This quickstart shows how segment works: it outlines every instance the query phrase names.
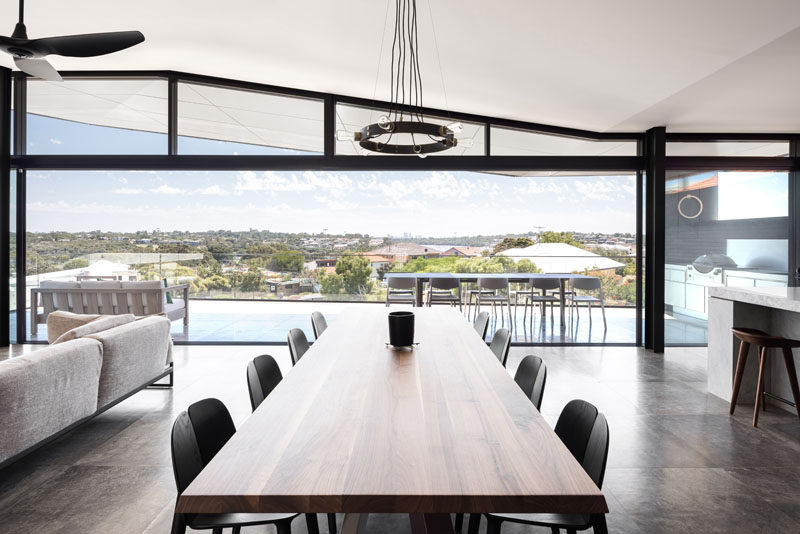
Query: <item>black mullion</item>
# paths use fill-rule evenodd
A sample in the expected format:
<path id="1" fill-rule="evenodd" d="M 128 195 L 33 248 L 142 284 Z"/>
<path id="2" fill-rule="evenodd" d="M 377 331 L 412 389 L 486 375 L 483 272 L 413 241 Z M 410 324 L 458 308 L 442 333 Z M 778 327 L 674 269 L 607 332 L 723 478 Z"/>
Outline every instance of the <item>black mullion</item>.
<path id="1" fill-rule="evenodd" d="M 372 170 L 410 170 L 414 171 L 437 170 L 489 172 L 498 171 L 524 171 L 539 170 L 633 172 L 641 168 L 644 163 L 644 159 L 636 156 L 442 156 L 425 158 L 394 156 L 335 156 L 331 158 L 322 156 L 196 155 L 29 155 L 25 156 L 12 156 L 12 166 L 30 169 L 66 170 L 308 170 Z"/>
<path id="2" fill-rule="evenodd" d="M 646 160 L 648 211 L 648 228 L 646 246 L 647 261 L 646 266 L 648 274 L 646 281 L 646 300 L 647 312 L 646 317 L 647 327 L 645 333 L 647 346 L 657 353 L 664 353 L 664 323 L 665 223 L 665 152 L 666 144 L 664 127 L 656 127 L 647 131 L 646 146 Z"/>
<path id="3" fill-rule="evenodd" d="M 168 155 L 178 155 L 178 83 L 177 78 L 171 76 L 168 79 L 168 100 L 167 104 L 168 110 Z"/>
<path id="4" fill-rule="evenodd" d="M 25 171 L 17 166 L 16 177 L 16 284 L 17 343 L 23 343 L 27 340 L 26 323 L 26 236 L 26 188 Z M 14 94 L 14 154 L 22 156 L 26 155 L 27 143 L 27 78 L 19 77 L 15 79 Z"/>
<path id="5" fill-rule="evenodd" d="M 0 325 L 0 346 L 8 346 L 10 339 L 10 316 L 8 312 L 10 305 L 9 287 L 10 271 L 9 259 L 6 255 L 10 250 L 10 190 L 11 184 L 10 177 L 11 109 L 11 71 L 7 68 L 0 68 L 0 185 L 0 237 L 0 247 L 4 252 L 0 256 L 4 258 L 0 264 L 0 277 L 3 281 L 3 289 L 0 293 L 0 311 L 4 315 Z"/>
<path id="6" fill-rule="evenodd" d="M 788 286 L 795 287 L 800 285 L 800 244 L 797 243 L 800 238 L 800 160 L 800 139 L 795 138 L 790 143 L 790 157 L 796 164 L 793 170 L 790 171 L 788 176 L 789 214 L 789 244 L 788 273 Z"/>
<path id="7" fill-rule="evenodd" d="M 635 276 L 636 290 L 635 295 L 636 317 L 636 345 L 641 347 L 643 342 L 642 323 L 642 301 L 643 297 L 642 292 L 642 274 L 643 260 L 642 256 L 643 250 L 643 226 L 644 222 L 643 217 L 643 189 L 642 184 L 643 172 L 639 169 L 636 173 L 636 215 Z M 637 142 L 637 155 L 642 156 L 644 153 L 643 141 Z"/>

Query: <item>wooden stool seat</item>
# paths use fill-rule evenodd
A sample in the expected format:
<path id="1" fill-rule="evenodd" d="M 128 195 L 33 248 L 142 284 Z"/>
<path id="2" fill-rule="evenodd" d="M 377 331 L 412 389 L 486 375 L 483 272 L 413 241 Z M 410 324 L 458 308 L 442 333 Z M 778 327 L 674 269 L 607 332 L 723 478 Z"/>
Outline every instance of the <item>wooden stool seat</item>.
<path id="1" fill-rule="evenodd" d="M 784 361 L 793 395 L 795 407 L 800 418 L 800 390 L 798 386 L 798 381 L 791 348 L 800 348 L 800 340 L 795 340 L 778 336 L 774 336 L 760 330 L 740 327 L 733 327 L 731 333 L 741 341 L 730 407 L 730 414 L 734 414 L 735 406 L 739 392 L 749 351 L 750 345 L 756 345 L 759 349 L 759 367 L 756 398 L 753 420 L 753 427 L 757 426 L 759 411 L 759 402 L 762 409 L 765 409 L 764 373 L 766 357 L 766 348 L 778 348 L 782 350 Z"/>

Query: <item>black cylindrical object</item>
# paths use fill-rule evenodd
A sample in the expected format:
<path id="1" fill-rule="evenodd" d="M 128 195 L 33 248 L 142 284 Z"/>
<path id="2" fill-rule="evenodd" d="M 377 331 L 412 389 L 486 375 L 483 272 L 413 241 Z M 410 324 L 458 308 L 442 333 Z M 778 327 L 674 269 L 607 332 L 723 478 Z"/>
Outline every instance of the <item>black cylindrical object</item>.
<path id="1" fill-rule="evenodd" d="M 414 323 L 415 317 L 413 312 L 407 311 L 397 311 L 388 313 L 389 329 L 389 344 L 396 347 L 409 347 L 413 345 L 414 341 Z"/>

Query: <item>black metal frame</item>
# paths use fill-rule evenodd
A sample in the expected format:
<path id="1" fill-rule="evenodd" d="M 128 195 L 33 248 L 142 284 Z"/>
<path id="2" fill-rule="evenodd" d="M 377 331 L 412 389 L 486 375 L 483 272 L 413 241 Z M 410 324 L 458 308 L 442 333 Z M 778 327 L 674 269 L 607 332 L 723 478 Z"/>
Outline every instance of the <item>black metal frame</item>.
<path id="1" fill-rule="evenodd" d="M 389 102 L 174 71 L 61 71 L 63 78 L 122 79 L 129 78 L 163 78 L 168 83 L 168 130 L 166 155 L 26 155 L 26 74 L 5 70 L 0 76 L 14 78 L 14 119 L 15 147 L 13 156 L 2 152 L 2 164 L 17 171 L 17 206 L 25 206 L 25 169 L 71 170 L 384 170 L 404 171 L 439 170 L 487 172 L 548 170 L 561 171 L 635 172 L 637 176 L 637 333 L 636 342 L 658 352 L 663 351 L 663 288 L 664 178 L 665 170 L 715 170 L 727 168 L 741 170 L 782 170 L 791 172 L 790 191 L 794 200 L 790 213 L 794 230 L 799 232 L 800 190 L 794 185 L 800 178 L 800 133 L 667 133 L 663 127 L 643 132 L 597 132 L 433 108 L 422 109 L 426 115 L 447 117 L 451 120 L 480 124 L 484 129 L 485 154 L 479 156 L 413 157 L 336 155 L 335 150 L 336 106 L 340 104 L 375 109 L 389 109 Z M 323 154 L 302 156 L 214 156 L 178 154 L 178 83 L 200 84 L 232 89 L 319 100 L 323 105 Z M 592 141 L 628 141 L 637 143 L 637 156 L 491 156 L 491 130 L 494 126 L 540 134 Z M 666 142 L 716 142 L 720 141 L 790 141 L 792 149 L 788 157 L 666 157 Z M 17 273 L 25 273 L 25 209 L 17 209 Z M 793 270 L 800 266 L 800 247 L 792 242 L 790 260 Z M 17 311 L 24 317 L 25 289 L 17 287 Z M 18 341 L 25 341 L 25 320 L 17 320 Z M 5 132 L 8 124 L 9 108 L 4 103 L 1 110 Z M 395 105 L 399 110 L 410 111 L 412 107 Z M 641 243 L 645 228 L 648 242 Z M 642 289 L 643 269 L 647 283 Z M 642 337 L 642 311 L 645 325 Z M 17 281 L 24 283 L 24 274 Z"/>
<path id="2" fill-rule="evenodd" d="M 9 258 L 4 255 L 10 250 L 10 211 L 11 201 L 10 196 L 11 178 L 10 155 L 10 141 L 11 125 L 10 116 L 12 85 L 11 69 L 0 68 L 0 108 L 4 112 L 0 112 L 0 185 L 0 237 L 0 250 L 4 251 L 0 256 L 0 279 L 5 280 L 4 284 L 8 284 L 10 273 Z M 0 346 L 7 346 L 10 341 L 9 323 L 7 318 L 5 323 L 0 324 Z M 9 290 L 0 291 L 0 310 L 9 310 Z"/>

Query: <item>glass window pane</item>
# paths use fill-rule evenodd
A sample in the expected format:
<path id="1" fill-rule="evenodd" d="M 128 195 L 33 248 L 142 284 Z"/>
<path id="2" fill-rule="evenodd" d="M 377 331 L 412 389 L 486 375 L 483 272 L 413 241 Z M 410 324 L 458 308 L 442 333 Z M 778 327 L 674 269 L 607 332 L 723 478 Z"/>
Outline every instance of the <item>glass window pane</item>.
<path id="1" fill-rule="evenodd" d="M 551 156 L 571 155 L 580 156 L 636 156 L 636 143 L 632 141 L 595 141 L 543 134 L 528 131 L 491 126 L 491 155 Z"/>
<path id="2" fill-rule="evenodd" d="M 179 140 L 178 149 L 180 154 L 261 155 L 299 155 L 322 154 L 324 150 L 323 135 L 323 102 L 318 100 L 232 89 L 217 86 L 181 83 L 178 89 L 178 128 Z"/>
<path id="3" fill-rule="evenodd" d="M 789 219 L 788 214 L 788 172 L 725 171 L 697 172 L 667 172 L 666 196 L 665 343 L 670 344 L 707 344 L 707 312 L 708 286 L 742 286 L 751 287 L 786 286 L 788 282 Z"/>
<path id="4" fill-rule="evenodd" d="M 27 82 L 27 130 L 28 140 L 27 153 L 32 154 L 165 154 L 167 150 L 167 81 L 162 79 L 118 79 L 112 80 L 90 79 L 68 79 L 62 82 L 53 82 L 32 79 Z"/>
<path id="5" fill-rule="evenodd" d="M 582 308 L 579 321 L 562 323 L 559 301 L 542 322 L 540 307 L 517 311 L 514 342 L 634 343 L 635 339 L 635 175 L 597 176 L 520 177 L 470 172 L 426 171 L 404 172 L 358 171 L 347 172 L 121 171 L 28 171 L 27 275 L 31 288 L 48 281 L 73 282 L 80 277 L 118 277 L 188 283 L 192 309 L 188 327 L 175 320 L 171 334 L 179 341 L 284 341 L 289 328 L 300 327 L 310 335 L 308 314 L 317 309 L 332 318 L 349 305 L 372 305 L 386 298 L 385 271 L 498 273 L 571 272 L 594 275 L 602 284 L 608 328 L 604 330 L 601 311 L 594 307 L 591 322 Z M 515 281 L 512 290 L 524 292 L 531 286 Z M 46 325 L 40 325 L 36 339 L 46 336 Z M 464 283 L 465 297 L 475 284 Z"/>
<path id="6" fill-rule="evenodd" d="M 784 142 L 667 142 L 666 147 L 666 156 L 736 156 L 787 157 L 789 153 L 789 142 Z"/>
<path id="7" fill-rule="evenodd" d="M 377 123 L 381 116 L 387 115 L 385 110 L 339 104 L 336 108 L 336 123 L 337 137 L 335 150 L 337 155 L 361 155 L 365 152 L 353 138 L 353 134 L 369 124 Z M 424 115 L 424 121 L 439 125 L 461 125 L 455 136 L 458 140 L 458 146 L 440 152 L 428 154 L 432 156 L 475 155 L 485 155 L 485 139 L 484 128 L 482 124 L 460 121 L 443 117 Z M 406 134 L 396 134 L 392 141 L 401 144 L 413 144 L 411 136 Z"/>

